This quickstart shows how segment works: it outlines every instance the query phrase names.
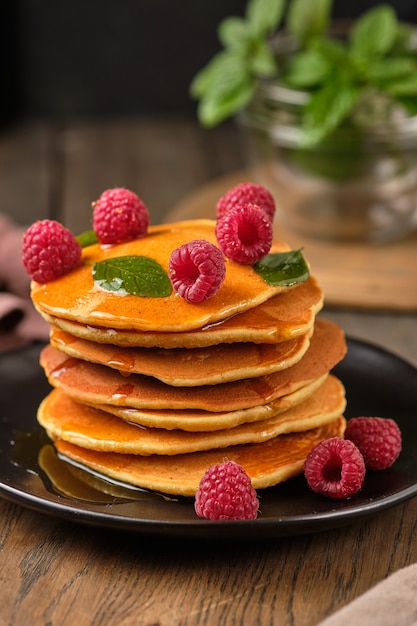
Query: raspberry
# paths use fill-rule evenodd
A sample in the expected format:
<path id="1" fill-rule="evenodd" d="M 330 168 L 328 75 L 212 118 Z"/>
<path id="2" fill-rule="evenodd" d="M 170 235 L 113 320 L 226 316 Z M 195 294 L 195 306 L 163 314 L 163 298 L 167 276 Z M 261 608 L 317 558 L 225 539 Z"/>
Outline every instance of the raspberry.
<path id="1" fill-rule="evenodd" d="M 353 442 L 339 437 L 333 437 L 317 444 L 311 451 L 305 460 L 304 473 L 310 487 L 316 492 L 335 499 L 347 498 L 355 494 L 362 486 L 365 474 L 365 466 L 362 454 Z"/>
<path id="2" fill-rule="evenodd" d="M 225 256 L 239 263 L 252 265 L 268 254 L 272 244 L 272 225 L 264 211 L 254 204 L 240 204 L 233 208 L 217 220 L 215 231 L 218 243 Z"/>
<path id="3" fill-rule="evenodd" d="M 45 219 L 33 223 L 25 233 L 23 238 L 22 259 L 24 267 L 33 280 L 40 283 L 45 283 L 60 277 L 72 270 L 81 262 L 81 246 L 75 237 L 70 231 L 57 221 Z"/>
<path id="4" fill-rule="evenodd" d="M 252 485 L 249 477 L 242 466 L 233 461 L 227 461 L 208 468 L 202 478 L 195 499 L 195 510 L 198 516 L 214 520 L 233 520 L 256 519 L 259 506 L 259 501 L 255 490 Z"/>
<path id="5" fill-rule="evenodd" d="M 402 439 L 401 432 L 396 422 L 392 419 L 376 417 L 358 417 L 353 418 L 348 421 L 345 433 L 345 438 L 353 442 L 361 452 L 364 458 L 366 468 L 372 470 L 382 470 L 391 466 L 398 457 L 400 453 L 402 445 Z"/>
<path id="6" fill-rule="evenodd" d="M 146 234 L 149 224 L 149 213 L 147 208 L 143 202 L 135 193 L 123 188 L 115 188 L 104 191 L 95 203 L 93 203 L 93 228 L 101 244 L 113 244 L 131 240 Z"/>
<path id="7" fill-rule="evenodd" d="M 222 252 L 213 244 L 204 239 L 200 240 L 193 240 L 178 247 L 171 254 L 168 267 L 170 279 L 173 287 L 184 299 L 194 303 L 200 302 L 215 295 L 223 282 L 225 275 L 225 264 Z"/>
<path id="8" fill-rule="evenodd" d="M 248 182 L 244 182 L 228 190 L 218 201 L 216 206 L 217 214 L 217 219 L 230 211 L 234 207 L 243 203 L 255 204 L 262 208 L 268 216 L 270 221 L 273 221 L 276 209 L 274 200 L 270 192 L 262 186 Z"/>

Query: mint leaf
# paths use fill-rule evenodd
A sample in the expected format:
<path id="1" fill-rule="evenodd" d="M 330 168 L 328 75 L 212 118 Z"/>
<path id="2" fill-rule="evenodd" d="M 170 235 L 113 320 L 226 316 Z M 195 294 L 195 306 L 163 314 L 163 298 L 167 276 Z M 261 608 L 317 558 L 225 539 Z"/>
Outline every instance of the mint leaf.
<path id="1" fill-rule="evenodd" d="M 77 240 L 83 248 L 93 244 L 98 243 L 98 239 L 96 235 L 94 230 L 91 230 L 83 232 L 76 237 Z"/>
<path id="2" fill-rule="evenodd" d="M 368 59 L 385 55 L 392 47 L 396 41 L 398 24 L 395 12 L 392 7 L 385 5 L 380 5 L 368 11 L 359 18 L 352 28 L 350 35 L 351 48 L 353 55 Z"/>
<path id="3" fill-rule="evenodd" d="M 277 65 L 275 56 L 269 47 L 267 43 L 261 40 L 253 41 L 253 47 L 250 59 L 250 68 L 252 73 L 259 76 L 268 77 L 273 76 L 277 71 Z"/>
<path id="4" fill-rule="evenodd" d="M 228 50 L 218 54 L 195 78 L 191 85 L 191 94 L 200 98 L 197 114 L 201 124 L 206 127 L 212 127 L 242 109 L 249 102 L 253 95 L 255 86 L 253 77 L 245 57 L 233 51 Z"/>
<path id="5" fill-rule="evenodd" d="M 317 50 L 310 49 L 293 56 L 290 60 L 284 77 L 286 82 L 290 85 L 297 88 L 308 88 L 320 84 L 330 71 L 332 66 L 328 59 Z"/>
<path id="6" fill-rule="evenodd" d="M 332 3 L 331 0 L 292 0 L 289 5 L 287 20 L 288 31 L 300 42 L 304 43 L 309 40 L 319 36 L 324 32 L 328 25 Z"/>
<path id="7" fill-rule="evenodd" d="M 304 147 L 311 146 L 319 142 L 343 122 L 352 110 L 357 100 L 359 91 L 354 84 L 351 83 L 346 79 L 334 76 L 333 80 L 326 83 L 323 87 L 316 91 L 306 106 L 302 129 L 303 133 L 302 138 L 302 144 Z"/>
<path id="8" fill-rule="evenodd" d="M 381 85 L 389 81 L 409 76 L 409 75 L 417 73 L 417 63 L 413 59 L 406 57 L 396 57 L 392 58 L 385 58 L 367 67 L 366 72 L 367 78 L 372 82 Z"/>
<path id="9" fill-rule="evenodd" d="M 254 95 L 255 87 L 254 81 L 247 77 L 240 85 L 233 89 L 221 91 L 222 90 L 214 91 L 201 99 L 197 111 L 200 123 L 205 127 L 209 128 L 214 126 L 243 109 L 250 101 Z"/>
<path id="10" fill-rule="evenodd" d="M 225 48 L 238 49 L 246 48 L 248 47 L 251 34 L 247 24 L 241 17 L 230 17 L 222 20 L 218 28 L 218 38 Z"/>
<path id="11" fill-rule="evenodd" d="M 273 286 L 292 286 L 299 283 L 304 282 L 309 278 L 309 268 L 300 250 L 292 250 L 292 251 L 280 253 L 272 253 L 267 255 L 253 266 L 256 272 L 269 284 Z"/>
<path id="12" fill-rule="evenodd" d="M 154 260 L 148 257 L 142 256 L 125 256 L 123 257 L 117 257 L 94 263 L 92 273 L 95 284 L 103 290 L 113 292 L 122 295 L 132 295 L 154 297 L 164 297 L 169 296 L 172 290 L 171 283 L 167 274 L 163 268 Z"/>
<path id="13" fill-rule="evenodd" d="M 283 16 L 285 5 L 285 0 L 249 0 L 246 9 L 246 15 L 249 26 L 254 35 L 264 37 L 273 33 L 277 28 Z"/>
<path id="14" fill-rule="evenodd" d="M 411 96 L 417 96 L 417 75 L 413 74 L 397 80 L 387 84 L 385 88 L 388 92 L 397 97 L 404 96 L 408 97 Z"/>

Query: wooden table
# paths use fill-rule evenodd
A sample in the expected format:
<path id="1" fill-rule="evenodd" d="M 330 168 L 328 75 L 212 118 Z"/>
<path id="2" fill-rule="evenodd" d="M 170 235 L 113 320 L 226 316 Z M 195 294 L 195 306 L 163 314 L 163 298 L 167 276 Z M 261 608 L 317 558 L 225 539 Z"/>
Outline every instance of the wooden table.
<path id="1" fill-rule="evenodd" d="M 9 626 L 102 626 L 225 624 L 253 625 L 312 626 L 399 568 L 417 561 L 417 497 L 388 510 L 340 529 L 289 538 L 249 541 L 202 541 L 145 536 L 90 527 L 33 512 L 0 499 L 0 622 Z M 90 227 L 91 203 L 105 188 L 117 185 L 131 187 L 148 203 L 153 222 L 161 221 L 172 207 L 197 188 L 244 166 L 244 154 L 233 127 L 203 132 L 194 122 L 182 119 L 162 120 L 138 120 L 81 122 L 65 124 L 31 123 L 8 129 L 0 136 L 0 208 L 23 224 L 48 216 L 60 219 L 77 232 Z M 333 306 L 324 312 L 341 323 L 348 333 L 384 346 L 417 365 L 417 312 L 349 310 Z"/>

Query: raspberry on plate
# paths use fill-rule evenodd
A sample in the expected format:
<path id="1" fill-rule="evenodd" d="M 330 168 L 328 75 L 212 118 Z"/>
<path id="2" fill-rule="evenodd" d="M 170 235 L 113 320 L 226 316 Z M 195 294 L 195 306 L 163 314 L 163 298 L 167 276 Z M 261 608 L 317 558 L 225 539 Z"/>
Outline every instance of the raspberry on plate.
<path id="1" fill-rule="evenodd" d="M 150 221 L 148 209 L 141 199 L 134 193 L 127 189 L 119 188 L 105 190 L 94 204 L 93 202 L 93 228 L 101 244 L 115 244 L 134 239 L 142 236 L 146 234 Z"/>
<path id="2" fill-rule="evenodd" d="M 333 437 L 317 444 L 310 452 L 306 459 L 304 466 L 304 473 L 307 481 L 312 490 L 323 495 L 336 499 L 341 499 L 351 497 L 362 487 L 365 475 L 365 464 L 362 454 L 353 442 L 339 437 Z"/>
<path id="3" fill-rule="evenodd" d="M 259 507 L 259 501 L 256 491 L 253 487 L 251 481 L 244 468 L 240 465 L 233 461 L 224 461 L 226 462 L 209 467 L 201 479 L 195 499 L 195 510 L 198 516 L 213 520 L 220 520 L 224 521 L 233 520 L 256 519 Z"/>
<path id="4" fill-rule="evenodd" d="M 374 470 L 381 470 L 386 469 L 391 466 L 398 457 L 402 447 L 402 438 L 400 429 L 397 423 L 393 420 L 388 418 L 374 417 L 356 417 L 348 421 L 345 433 L 345 438 L 350 440 L 356 445 L 363 455 L 365 463 L 367 469 Z"/>
<path id="5" fill-rule="evenodd" d="M 45 283 L 58 278 L 64 275 L 73 269 L 81 262 L 81 246 L 75 237 L 70 231 L 57 221 L 45 219 L 37 221 L 28 228 L 23 237 L 22 258 L 24 267 L 33 280 L 40 283 Z"/>
<path id="6" fill-rule="evenodd" d="M 168 271 L 172 286 L 179 295 L 190 302 L 195 303 L 201 302 L 215 295 L 223 282 L 226 270 L 224 258 L 220 250 L 213 244 L 206 240 L 193 240 L 178 247 L 172 252 L 169 260 Z"/>
<path id="7" fill-rule="evenodd" d="M 269 220 L 272 222 L 274 218 L 276 208 L 274 198 L 267 189 L 260 185 L 248 182 L 243 182 L 228 190 L 218 201 L 216 206 L 217 218 L 221 217 L 230 211 L 234 207 L 243 203 L 255 204 L 262 208 L 268 216 Z"/>
<path id="8" fill-rule="evenodd" d="M 217 220 L 215 231 L 218 243 L 225 256 L 238 263 L 247 264 L 252 265 L 267 255 L 271 248 L 273 235 L 271 223 L 263 210 L 254 204 L 241 204 L 236 206 Z"/>

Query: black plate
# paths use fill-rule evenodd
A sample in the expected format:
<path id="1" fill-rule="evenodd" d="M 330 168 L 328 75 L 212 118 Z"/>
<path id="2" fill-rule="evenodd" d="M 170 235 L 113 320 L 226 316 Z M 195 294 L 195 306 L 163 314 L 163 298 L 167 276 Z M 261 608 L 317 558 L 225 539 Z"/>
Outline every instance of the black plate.
<path id="1" fill-rule="evenodd" d="M 316 495 L 309 490 L 302 476 L 261 492 L 261 512 L 256 521 L 214 522 L 197 518 L 194 512 L 192 499 L 169 500 L 155 494 L 111 486 L 110 495 L 101 502 L 63 495 L 53 487 L 49 477 L 39 468 L 38 455 L 46 440 L 36 421 L 37 405 L 50 389 L 38 362 L 40 345 L 0 356 L 0 416 L 2 427 L 0 431 L 0 494 L 7 499 L 31 509 L 61 518 L 96 526 L 147 533 L 200 538 L 259 538 L 285 536 L 318 531 L 338 527 L 385 509 L 417 495 L 417 369 L 387 351 L 357 340 L 348 339 L 348 356 L 333 370 L 346 386 L 348 402 L 347 417 L 362 415 L 375 415 L 395 418 L 403 432 L 403 449 L 399 458 L 391 468 L 382 472 L 368 472 L 362 491 L 349 500 L 339 502 Z M 58 459 L 57 466 L 68 470 L 68 465 Z"/>

